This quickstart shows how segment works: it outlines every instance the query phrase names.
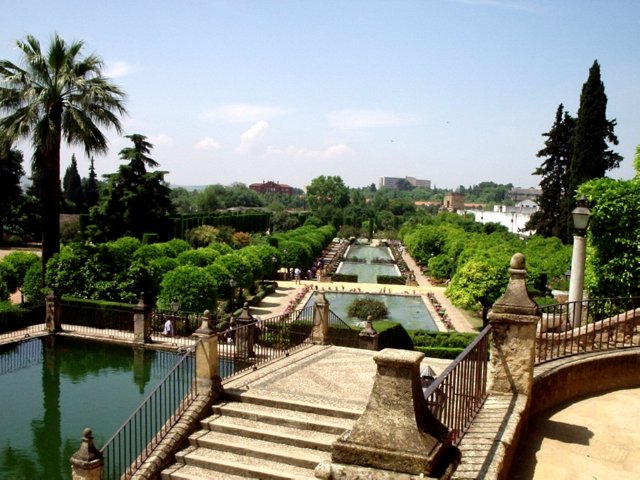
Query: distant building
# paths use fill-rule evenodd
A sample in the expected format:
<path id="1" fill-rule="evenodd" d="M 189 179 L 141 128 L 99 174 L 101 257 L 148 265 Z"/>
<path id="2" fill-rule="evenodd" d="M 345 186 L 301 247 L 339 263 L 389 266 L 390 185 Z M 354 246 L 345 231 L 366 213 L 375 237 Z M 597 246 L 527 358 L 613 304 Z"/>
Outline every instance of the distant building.
<path id="1" fill-rule="evenodd" d="M 280 184 L 279 182 L 269 181 L 264 181 L 261 183 L 254 183 L 249 186 L 250 189 L 255 191 L 259 193 L 276 193 L 289 195 L 293 195 L 293 187 L 285 184 Z"/>
<path id="2" fill-rule="evenodd" d="M 465 196 L 461 193 L 449 192 L 444 195 L 443 204 L 443 208 L 450 211 L 454 212 L 460 210 L 464 210 L 464 200 Z"/>
<path id="3" fill-rule="evenodd" d="M 516 202 L 520 202 L 524 200 L 536 200 L 542 193 L 541 189 L 529 188 L 525 188 L 513 187 L 507 194 L 507 198 Z"/>
<path id="4" fill-rule="evenodd" d="M 397 177 L 389 177 L 379 176 L 378 187 L 385 187 L 393 189 L 397 189 L 399 182 L 404 180 L 414 187 L 430 189 L 431 187 L 431 181 L 408 176 L 403 178 Z"/>
<path id="5" fill-rule="evenodd" d="M 484 224 L 489 223 L 497 223 L 503 225 L 512 233 L 524 236 L 529 236 L 536 232 L 529 230 L 525 230 L 525 226 L 533 213 L 539 210 L 538 205 L 531 200 L 524 200 L 513 206 L 495 205 L 493 211 L 485 211 L 473 209 L 465 210 L 465 213 L 469 213 L 474 215 L 476 221 Z"/>

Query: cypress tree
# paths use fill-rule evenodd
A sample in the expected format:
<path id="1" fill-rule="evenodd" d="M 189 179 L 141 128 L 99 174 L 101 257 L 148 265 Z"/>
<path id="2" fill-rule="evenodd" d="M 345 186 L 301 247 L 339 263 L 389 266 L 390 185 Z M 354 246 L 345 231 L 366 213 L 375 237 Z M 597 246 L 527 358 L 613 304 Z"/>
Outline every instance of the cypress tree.
<path id="1" fill-rule="evenodd" d="M 566 243 L 569 238 L 566 228 L 566 222 L 569 204 L 567 197 L 569 186 L 569 167 L 573 153 L 574 133 L 576 121 L 565 109 L 561 103 L 556 112 L 555 121 L 550 131 L 541 135 L 546 136 L 545 147 L 538 152 L 537 156 L 544 159 L 543 164 L 532 173 L 543 177 L 540 183 L 542 193 L 538 200 L 539 210 L 532 215 L 525 228 L 535 230 L 537 234 L 547 237 L 554 236 L 559 238 Z"/>
<path id="2" fill-rule="evenodd" d="M 575 203 L 574 198 L 576 190 L 581 184 L 593 178 L 604 177 L 607 171 L 618 167 L 622 157 L 608 148 L 608 142 L 617 146 L 618 140 L 614 132 L 616 123 L 615 119 L 609 121 L 606 117 L 607 98 L 603 82 L 601 80 L 599 63 L 596 59 L 589 71 L 589 76 L 582 89 L 575 131 L 573 155 L 570 167 L 570 189 L 568 193 L 571 199 L 571 209 Z"/>
<path id="3" fill-rule="evenodd" d="M 89 177 L 83 183 L 84 196 L 86 205 L 87 212 L 89 208 L 96 205 L 99 199 L 98 182 L 94 164 L 95 162 L 93 156 L 90 161 Z"/>
<path id="4" fill-rule="evenodd" d="M 75 155 L 72 155 L 71 164 L 67 168 L 63 180 L 63 197 L 65 201 L 65 209 L 70 213 L 78 213 L 82 211 L 84 207 L 84 197 L 81 178 L 78 171 Z"/>

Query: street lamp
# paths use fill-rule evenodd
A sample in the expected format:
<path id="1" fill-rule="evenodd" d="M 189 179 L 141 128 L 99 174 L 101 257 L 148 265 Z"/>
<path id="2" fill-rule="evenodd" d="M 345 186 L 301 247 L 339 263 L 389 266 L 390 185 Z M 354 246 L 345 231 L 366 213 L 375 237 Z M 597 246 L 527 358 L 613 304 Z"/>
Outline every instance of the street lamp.
<path id="1" fill-rule="evenodd" d="M 234 308 L 234 290 L 237 284 L 234 278 L 229 279 L 230 290 L 231 288 L 230 305 L 230 309 L 232 314 L 233 314 Z"/>
<path id="2" fill-rule="evenodd" d="M 571 323 L 573 327 L 580 326 L 581 320 L 584 281 L 586 252 L 586 232 L 588 225 L 590 216 L 590 212 L 586 205 L 586 199 L 582 196 L 578 201 L 575 209 L 571 212 L 574 226 L 573 247 L 572 253 L 571 274 L 569 288 L 569 310 Z"/>
<path id="3" fill-rule="evenodd" d="M 172 314 L 172 334 L 173 332 L 176 328 L 177 324 L 176 319 L 176 315 L 178 311 L 180 308 L 180 303 L 178 299 L 174 297 L 171 301 L 170 303 L 170 307 Z"/>

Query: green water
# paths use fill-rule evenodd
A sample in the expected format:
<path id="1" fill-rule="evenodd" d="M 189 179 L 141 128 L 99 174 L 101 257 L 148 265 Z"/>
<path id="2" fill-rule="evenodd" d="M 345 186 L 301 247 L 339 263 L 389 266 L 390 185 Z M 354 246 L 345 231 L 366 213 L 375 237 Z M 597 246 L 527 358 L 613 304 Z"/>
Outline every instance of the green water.
<path id="1" fill-rule="evenodd" d="M 402 324 L 406 330 L 430 330 L 437 331 L 438 329 L 433 320 L 426 307 L 422 297 L 415 295 L 397 295 L 375 294 L 353 293 L 341 293 L 325 292 L 325 297 L 329 302 L 329 308 L 344 321 L 353 325 L 357 325 L 360 321 L 354 317 L 349 317 L 347 313 L 348 307 L 356 298 L 370 297 L 384 302 L 389 312 L 387 319 Z M 307 306 L 315 304 L 315 295 L 307 301 Z"/>
<path id="2" fill-rule="evenodd" d="M 0 347 L 0 478 L 14 480 L 31 479 L 64 480 L 71 478 L 69 458 L 79 448 L 83 430 L 86 426 L 92 428 L 96 446 L 100 448 L 121 425 L 180 358 L 178 354 L 133 348 L 124 346 L 59 337 L 48 337 Z"/>
<path id="3" fill-rule="evenodd" d="M 358 279 L 358 283 L 377 283 L 377 275 L 392 276 L 401 276 L 399 271 L 395 264 L 384 263 L 380 264 L 376 263 L 371 263 L 372 260 L 392 260 L 393 258 L 388 247 L 376 247 L 355 244 L 350 246 L 346 254 L 345 259 L 338 267 L 337 272 L 341 274 L 357 275 Z M 348 262 L 354 259 L 366 260 L 366 263 L 358 262 Z"/>

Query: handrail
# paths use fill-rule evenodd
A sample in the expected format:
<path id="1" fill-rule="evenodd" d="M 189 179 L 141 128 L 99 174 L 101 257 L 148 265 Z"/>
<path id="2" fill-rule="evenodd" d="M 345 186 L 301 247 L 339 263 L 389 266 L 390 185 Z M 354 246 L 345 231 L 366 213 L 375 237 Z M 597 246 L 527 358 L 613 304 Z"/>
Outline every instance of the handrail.
<path id="1" fill-rule="evenodd" d="M 428 407 L 433 415 L 450 430 L 453 444 L 458 445 L 488 396 L 487 385 L 489 350 L 489 334 L 492 325 L 488 325 L 481 332 L 453 362 L 435 379 L 423 378 L 423 391 Z"/>
<path id="2" fill-rule="evenodd" d="M 614 298 L 591 299 L 580 302 L 571 302 L 541 307 L 542 317 L 536 336 L 536 365 L 582 353 L 597 352 L 627 348 L 635 346 L 634 338 L 640 331 L 640 297 Z"/>
<path id="3" fill-rule="evenodd" d="M 130 478 L 143 463 L 153 451 L 154 447 L 160 442 L 177 422 L 184 411 L 192 404 L 196 397 L 195 382 L 195 369 L 193 355 L 193 350 L 189 349 L 165 377 L 143 401 L 116 432 L 106 441 L 101 450 L 104 456 L 103 480 L 125 478 Z"/>
<path id="4" fill-rule="evenodd" d="M 313 324 L 313 305 L 262 320 L 257 319 L 249 323 L 232 327 L 219 333 L 218 355 L 219 375 L 223 379 L 237 375 L 248 370 L 256 370 L 260 365 L 280 357 L 287 356 L 292 351 L 312 343 L 310 335 Z"/>

